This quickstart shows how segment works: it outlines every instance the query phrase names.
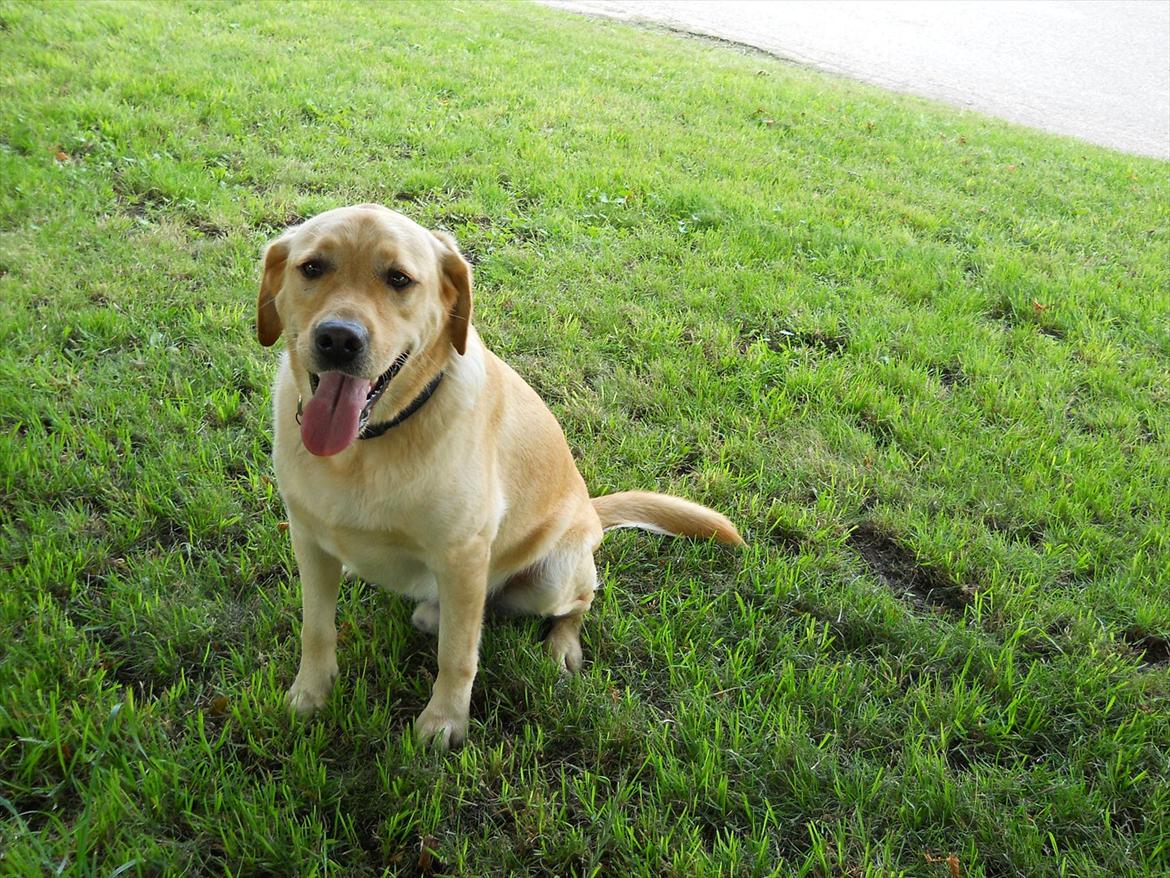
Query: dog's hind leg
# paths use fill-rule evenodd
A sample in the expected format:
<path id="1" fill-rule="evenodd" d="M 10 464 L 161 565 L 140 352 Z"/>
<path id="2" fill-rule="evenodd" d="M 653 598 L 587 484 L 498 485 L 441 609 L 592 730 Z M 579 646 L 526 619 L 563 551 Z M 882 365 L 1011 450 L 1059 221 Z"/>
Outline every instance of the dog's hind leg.
<path id="1" fill-rule="evenodd" d="M 584 550 L 577 553 L 566 593 L 572 598 L 569 606 L 557 615 L 545 640 L 546 649 L 557 667 L 565 672 L 574 673 L 580 670 L 583 658 L 579 635 L 586 614 L 592 604 L 597 582 L 596 570 L 592 551 Z"/>
<path id="2" fill-rule="evenodd" d="M 494 597 L 493 605 L 504 612 L 547 617 L 552 623 L 544 640 L 549 655 L 563 672 L 576 672 L 581 668 L 582 656 L 579 634 L 585 616 L 593 600 L 597 579 L 591 545 L 578 543 L 574 546 L 558 546 L 536 565 L 525 572 Z"/>

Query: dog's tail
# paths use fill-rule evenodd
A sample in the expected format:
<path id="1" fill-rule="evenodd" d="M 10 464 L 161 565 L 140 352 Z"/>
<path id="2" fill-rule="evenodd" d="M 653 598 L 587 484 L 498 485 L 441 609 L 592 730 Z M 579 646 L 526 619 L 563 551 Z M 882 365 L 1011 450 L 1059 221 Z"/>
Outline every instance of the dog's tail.
<path id="1" fill-rule="evenodd" d="M 677 497 L 650 492 L 630 491 L 592 498 L 592 504 L 600 519 L 603 530 L 630 527 L 671 535 L 705 539 L 713 537 L 721 542 L 734 545 L 743 545 L 744 541 L 732 523 L 723 515 L 700 505 Z"/>

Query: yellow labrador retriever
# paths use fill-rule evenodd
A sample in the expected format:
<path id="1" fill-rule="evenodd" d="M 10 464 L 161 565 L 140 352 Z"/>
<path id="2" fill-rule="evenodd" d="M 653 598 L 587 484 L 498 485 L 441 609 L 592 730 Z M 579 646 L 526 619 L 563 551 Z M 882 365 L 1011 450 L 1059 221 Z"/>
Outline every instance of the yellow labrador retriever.
<path id="1" fill-rule="evenodd" d="M 633 527 L 741 544 L 741 537 L 726 517 L 694 503 L 660 494 L 628 492 L 590 499 L 555 416 L 523 379 L 484 346 L 472 325 L 471 269 L 448 234 L 430 231 L 380 205 L 361 205 L 322 213 L 274 240 L 265 252 L 257 315 L 259 343 L 271 347 L 283 332 L 288 339 L 274 388 L 274 460 L 302 582 L 303 618 L 300 667 L 287 696 L 292 707 L 304 715 L 323 705 L 337 673 L 335 611 L 343 565 L 364 578 L 419 602 L 412 619 L 418 628 L 438 635 L 438 673 L 430 700 L 415 724 L 417 735 L 451 747 L 465 739 L 484 605 L 553 619 L 546 643 L 553 660 L 566 671 L 577 671 L 583 658 L 578 633 L 597 586 L 593 555 L 606 528 Z"/>

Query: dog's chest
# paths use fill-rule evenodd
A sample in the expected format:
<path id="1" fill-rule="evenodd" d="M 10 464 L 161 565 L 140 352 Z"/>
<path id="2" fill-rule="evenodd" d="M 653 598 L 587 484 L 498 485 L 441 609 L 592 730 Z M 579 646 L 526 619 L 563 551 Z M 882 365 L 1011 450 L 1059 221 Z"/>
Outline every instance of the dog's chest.
<path id="1" fill-rule="evenodd" d="M 415 479 L 392 479 L 377 475 L 342 478 L 311 460 L 294 460 L 284 467 L 278 454 L 276 468 L 280 488 L 296 526 L 304 528 L 315 542 L 363 579 L 420 600 L 434 597 L 434 582 L 425 565 L 430 539 L 444 528 L 437 518 L 436 490 Z"/>

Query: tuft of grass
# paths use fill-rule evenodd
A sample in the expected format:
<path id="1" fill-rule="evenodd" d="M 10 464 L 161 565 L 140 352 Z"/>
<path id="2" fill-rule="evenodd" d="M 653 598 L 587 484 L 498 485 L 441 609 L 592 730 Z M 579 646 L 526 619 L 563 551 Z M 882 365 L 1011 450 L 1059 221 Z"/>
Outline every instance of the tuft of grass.
<path id="1" fill-rule="evenodd" d="M 1170 359 L 1170 173 L 1167 165 L 1031 132 L 714 45 L 520 5 L 3 4 L 0 11 L 0 581 L 0 871 L 10 875 L 223 874 L 946 875 L 953 855 L 966 876 L 1143 876 L 1170 872 L 1170 666 Z M 409 626 L 410 607 L 357 581 L 346 586 L 340 610 L 342 679 L 321 717 L 294 722 L 280 700 L 295 671 L 298 583 L 269 466 L 268 388 L 274 360 L 252 338 L 258 254 L 268 237 L 320 209 L 372 199 L 454 232 L 475 264 L 481 333 L 552 405 L 594 493 L 642 487 L 680 493 L 727 511 L 745 530 L 745 553 L 622 531 L 601 548 L 602 588 L 585 631 L 586 672 L 563 681 L 541 657 L 536 620 L 494 624 L 485 631 L 470 746 L 445 758 L 417 750 L 408 727 L 430 693 L 435 644 Z"/>

